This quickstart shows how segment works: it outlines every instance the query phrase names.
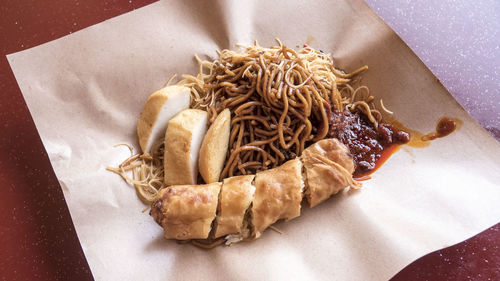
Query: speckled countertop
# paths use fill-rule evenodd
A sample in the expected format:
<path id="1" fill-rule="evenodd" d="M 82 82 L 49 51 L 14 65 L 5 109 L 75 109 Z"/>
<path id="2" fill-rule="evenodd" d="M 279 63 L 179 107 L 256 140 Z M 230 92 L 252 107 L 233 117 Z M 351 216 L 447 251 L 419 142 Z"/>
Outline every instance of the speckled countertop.
<path id="1" fill-rule="evenodd" d="M 365 0 L 369 5 L 390 25 L 440 80 L 461 105 L 498 140 L 500 139 L 500 0 L 482 0 L 478 1 L 458 0 L 444 0 L 440 1 L 430 0 Z"/>
<path id="2" fill-rule="evenodd" d="M 42 1 L 20 0 L 1 0 L 0 5 L 0 63 L 0 188 L 0 280 L 93 280 L 79 243 L 59 185 L 16 82 L 4 55 L 39 45 L 150 3 L 155 0 L 84 0 L 60 0 Z M 393 0 L 366 0 L 377 13 L 398 33 L 468 111 L 500 141 L 500 46 L 500 0 L 469 1 Z M 396 275 L 393 280 L 500 280 L 500 223 L 462 243 L 430 254 L 414 262 Z"/>

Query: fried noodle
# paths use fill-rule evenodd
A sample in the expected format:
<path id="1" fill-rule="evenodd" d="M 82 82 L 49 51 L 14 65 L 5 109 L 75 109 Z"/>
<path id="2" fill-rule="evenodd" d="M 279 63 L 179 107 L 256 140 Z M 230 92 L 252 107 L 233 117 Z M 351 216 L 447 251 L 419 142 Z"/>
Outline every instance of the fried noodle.
<path id="1" fill-rule="evenodd" d="M 236 175 L 249 174 L 278 166 L 288 160 L 300 155 L 308 143 L 324 139 L 328 131 L 328 112 L 331 106 L 335 111 L 342 111 L 346 109 L 360 111 L 367 115 L 371 122 L 376 126 L 383 116 L 374 108 L 373 99 L 365 85 L 354 89 L 355 77 L 369 67 L 364 66 L 350 73 L 346 73 L 334 67 L 333 61 L 329 55 L 306 46 L 296 51 L 284 45 L 277 39 L 278 45 L 267 48 L 261 47 L 257 42 L 249 46 L 239 45 L 240 49 L 235 51 L 226 49 L 218 52 L 219 58 L 213 61 L 205 61 L 195 56 L 199 63 L 199 72 L 198 76 L 184 75 L 179 84 L 190 87 L 192 95 L 191 108 L 207 110 L 211 124 L 220 112 L 226 108 L 230 109 L 232 118 L 230 140 L 226 162 L 220 179 Z"/>

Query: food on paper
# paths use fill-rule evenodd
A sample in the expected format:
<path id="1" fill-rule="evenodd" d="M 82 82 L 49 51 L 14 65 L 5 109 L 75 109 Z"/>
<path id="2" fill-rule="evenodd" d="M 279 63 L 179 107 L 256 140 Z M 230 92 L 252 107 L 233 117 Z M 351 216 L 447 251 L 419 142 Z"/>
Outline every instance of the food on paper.
<path id="1" fill-rule="evenodd" d="M 311 207 L 315 206 L 342 190 L 347 186 L 355 188 L 361 185 L 357 182 L 353 180 L 352 175 L 354 171 L 354 165 L 353 158 L 346 146 L 342 145 L 337 139 L 325 139 L 317 142 L 304 150 L 301 158 L 304 165 L 307 182 L 306 197 Z"/>
<path id="2" fill-rule="evenodd" d="M 228 155 L 220 178 L 242 174 L 251 174 L 277 166 L 300 155 L 309 144 L 327 137 L 339 137 L 354 132 L 364 137 L 363 132 L 368 128 L 375 132 L 366 143 L 370 146 L 377 138 L 377 128 L 383 124 L 383 112 L 390 113 L 382 103 L 379 111 L 375 106 L 375 98 L 371 96 L 367 87 L 360 85 L 360 74 L 369 67 L 364 66 L 350 73 L 346 73 L 335 67 L 330 55 L 306 46 L 297 50 L 285 46 L 278 39 L 278 45 L 266 48 L 256 44 L 241 47 L 237 50 L 223 50 L 218 52 L 219 58 L 212 61 L 202 61 L 198 58 L 200 65 L 200 72 L 197 76 L 183 75 L 184 79 L 178 83 L 190 88 L 193 96 L 191 107 L 206 110 L 212 123 L 222 110 L 227 109 L 231 110 L 231 128 Z M 347 111 L 359 115 L 367 122 L 367 126 L 358 132 L 342 113 Z M 355 162 L 355 169 L 364 172 L 370 172 L 376 167 Z M 379 159 L 383 147 L 376 153 L 365 152 L 366 158 Z M 353 143 L 359 138 L 345 139 Z"/>
<path id="3" fill-rule="evenodd" d="M 302 199 L 302 193 L 304 189 L 304 180 L 302 177 L 302 162 L 298 159 L 294 159 L 286 162 L 280 166 L 269 170 L 258 172 L 255 179 L 256 190 L 252 208 L 253 223 L 255 230 L 255 236 L 257 239 L 267 227 L 281 219 L 290 220 L 296 217 L 300 216 L 301 203 Z"/>
<path id="4" fill-rule="evenodd" d="M 210 232 L 212 223 L 216 215 L 218 196 L 221 186 L 220 182 L 204 185 L 183 185 L 173 186 L 161 190 L 158 194 L 158 199 L 153 205 L 151 209 L 151 214 L 157 223 L 161 225 L 164 229 L 166 238 L 183 240 L 188 239 L 207 239 Z"/>
<path id="5" fill-rule="evenodd" d="M 212 189 L 208 191 L 207 186 L 216 186 L 222 184 L 170 186 L 160 191 L 158 198 L 152 205 L 150 214 L 164 229 L 166 238 L 179 240 L 204 239 L 195 241 L 196 245 L 208 247 L 223 243 L 230 244 L 246 240 L 258 239 L 264 231 L 280 220 L 290 220 L 301 215 L 301 204 L 304 193 L 315 200 L 310 202 L 312 208 L 319 203 L 317 197 L 323 201 L 346 187 L 359 188 L 360 184 L 353 179 L 351 173 L 345 171 L 342 165 L 353 167 L 352 157 L 345 156 L 346 147 L 335 139 L 323 139 L 303 152 L 308 156 L 290 160 L 278 167 L 259 172 L 255 175 L 237 176 L 224 179 L 221 190 L 220 196 L 214 196 L 219 192 Z M 334 191 L 327 187 L 315 186 L 320 181 L 335 183 Z M 309 165 L 313 171 L 320 166 L 321 173 L 308 173 L 308 167 L 303 174 L 303 164 Z M 218 206 L 217 216 L 212 215 L 212 210 L 203 206 Z M 213 232 L 206 232 L 207 227 L 213 222 Z M 193 225 L 200 229 L 205 232 L 191 230 Z M 331 148 L 333 152 L 325 152 L 323 148 Z M 313 161 L 309 159 L 321 159 L 321 162 Z M 197 218 L 202 218 L 203 222 L 199 222 Z M 317 188 L 310 189 L 311 185 Z M 180 231 L 189 228 L 189 231 Z"/>
<path id="6" fill-rule="evenodd" d="M 249 215 L 249 207 L 253 200 L 256 188 L 253 183 L 255 176 L 253 175 L 244 175 L 223 179 L 223 185 L 219 199 L 219 212 L 217 216 L 215 238 L 231 234 L 242 238 L 248 238 L 250 234 L 245 219 L 245 215 Z"/>
<path id="7" fill-rule="evenodd" d="M 150 213 L 164 229 L 166 238 L 189 241 L 198 246 L 208 248 L 224 243 L 228 244 L 259 238 L 265 230 L 280 220 L 289 220 L 300 216 L 303 197 L 312 208 L 348 187 L 358 189 L 362 185 L 357 179 L 364 179 L 399 145 L 409 142 L 409 134 L 384 121 L 384 115 L 393 115 L 380 100 L 379 110 L 368 88 L 362 85 L 360 74 L 369 68 L 364 66 L 348 74 L 335 67 L 330 55 L 305 45 L 297 50 L 287 47 L 277 40 L 278 45 L 266 48 L 256 43 L 239 49 L 218 51 L 218 60 L 204 61 L 195 56 L 201 68 L 197 76 L 183 75 L 174 88 L 185 106 L 186 93 L 190 94 L 189 109 L 177 110 L 167 123 L 163 145 L 151 147 L 149 153 L 133 155 L 117 168 L 109 168 L 134 185 L 142 200 L 152 204 Z M 145 137 L 138 134 L 140 141 Z"/>

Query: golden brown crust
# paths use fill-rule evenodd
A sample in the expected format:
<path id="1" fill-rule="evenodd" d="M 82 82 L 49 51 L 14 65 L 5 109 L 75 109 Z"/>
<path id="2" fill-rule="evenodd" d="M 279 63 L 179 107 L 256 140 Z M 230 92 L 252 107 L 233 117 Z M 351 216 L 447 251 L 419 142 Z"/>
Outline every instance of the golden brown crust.
<path id="1" fill-rule="evenodd" d="M 206 183 L 217 182 L 220 176 L 226 157 L 229 142 L 230 132 L 230 113 L 229 109 L 224 109 L 217 117 L 208 130 L 205 136 L 200 150 L 199 161 L 199 171 Z"/>
<path id="2" fill-rule="evenodd" d="M 330 160 L 340 165 L 345 168 L 348 172 L 352 174 L 355 169 L 352 155 L 350 154 L 349 149 L 336 138 L 330 138 L 318 141 L 307 148 L 306 149 L 307 151 L 321 155 Z"/>
<path id="3" fill-rule="evenodd" d="M 185 109 L 169 121 L 167 130 L 165 136 L 164 163 L 165 186 L 185 184 L 196 184 L 197 176 L 197 164 L 199 147 L 204 134 L 206 130 L 207 112 L 195 109 Z"/>
<path id="4" fill-rule="evenodd" d="M 152 204 L 150 214 L 164 229 L 166 239 L 176 239 L 180 240 L 195 239 L 207 239 L 211 229 L 211 225 L 216 215 L 216 211 L 221 183 L 213 183 L 205 185 L 187 185 L 171 186 L 160 191 L 157 201 Z"/>
<path id="5" fill-rule="evenodd" d="M 240 233 L 246 211 L 252 202 L 255 190 L 255 188 L 252 184 L 255 177 L 254 175 L 247 175 L 245 176 L 238 176 L 224 179 L 221 192 L 219 205 L 220 207 L 220 211 L 217 217 L 217 228 L 215 234 L 215 238 L 230 234 L 235 234 Z"/>
<path id="6" fill-rule="evenodd" d="M 229 240 L 240 241 L 250 237 L 258 238 L 264 230 L 280 219 L 290 220 L 300 215 L 304 181 L 306 181 L 308 189 L 306 193 L 309 203 L 313 207 L 348 186 L 356 188 L 361 185 L 352 179 L 352 174 L 354 167 L 352 157 L 345 146 L 336 139 L 324 139 L 304 150 L 300 159 L 291 160 L 276 168 L 260 172 L 256 175 L 238 176 L 225 179 L 223 184 L 219 183 L 204 185 L 192 185 L 172 186 L 159 192 L 159 199 L 152 206 L 150 214 L 164 229 L 166 238 L 182 240 L 191 239 L 207 239 L 218 207 L 219 212 L 216 219 L 214 238 L 227 236 Z M 306 177 L 303 179 L 303 170 Z"/>
<path id="7" fill-rule="evenodd" d="M 354 170 L 354 163 L 348 149 L 336 139 L 324 139 L 316 143 L 305 149 L 301 157 L 305 170 L 307 180 L 306 183 L 307 189 L 306 196 L 311 207 L 315 206 L 332 196 L 353 183 L 352 174 Z"/>
<path id="8" fill-rule="evenodd" d="M 300 215 L 300 205 L 302 198 L 302 182 L 301 163 L 298 159 L 294 159 L 287 162 L 279 167 L 265 171 L 257 173 L 255 180 L 255 185 L 256 189 L 252 208 L 253 216 L 253 224 L 255 228 L 255 238 L 258 238 L 265 229 L 280 219 L 290 220 Z"/>

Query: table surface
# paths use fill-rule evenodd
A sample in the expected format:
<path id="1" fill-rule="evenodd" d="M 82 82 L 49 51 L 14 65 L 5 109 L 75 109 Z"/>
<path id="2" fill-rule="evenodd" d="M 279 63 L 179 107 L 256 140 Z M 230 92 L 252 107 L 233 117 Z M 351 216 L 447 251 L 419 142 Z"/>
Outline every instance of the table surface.
<path id="1" fill-rule="evenodd" d="M 6 58 L 2 56 L 0 60 L 0 129 L 0 189 L 2 193 L 0 200 L 0 280 L 93 280 L 92 276 L 77 237 L 59 184 Z M 484 1 L 454 1 L 366 0 L 369 4 L 397 32 L 436 75 L 457 99 L 491 134 L 500 140 L 500 80 L 500 38 L 498 34 L 500 27 L 500 2 L 496 0 Z M 0 4 L 0 49 L 3 55 L 26 49 L 61 37 L 94 24 L 148 4 L 155 0 L 134 1 L 130 0 L 88 0 L 84 1 L 72 0 L 33 1 L 27 0 L 3 0 Z M 392 280 L 500 280 L 500 223 L 484 232 L 460 244 L 427 255 L 411 264 L 396 275 Z"/>

